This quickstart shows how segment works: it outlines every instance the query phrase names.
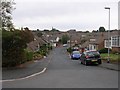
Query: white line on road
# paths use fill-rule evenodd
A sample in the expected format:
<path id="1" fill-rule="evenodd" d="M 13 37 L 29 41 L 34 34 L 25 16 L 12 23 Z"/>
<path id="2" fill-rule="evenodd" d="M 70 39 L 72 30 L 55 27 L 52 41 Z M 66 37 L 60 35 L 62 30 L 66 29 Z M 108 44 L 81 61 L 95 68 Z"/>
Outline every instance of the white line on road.
<path id="1" fill-rule="evenodd" d="M 27 79 L 38 75 L 44 73 L 47 69 L 48 64 L 51 62 L 51 56 L 50 59 L 46 67 L 46 69 L 45 67 L 42 71 L 31 75 L 23 78 L 14 79 L 4 80 L 0 80 L 0 82 L 7 82 L 20 80 Z"/>
<path id="2" fill-rule="evenodd" d="M 0 82 L 5 82 L 14 81 L 26 79 L 36 76 L 45 72 L 47 68 L 44 68 L 42 71 L 31 75 L 23 78 L 14 79 L 6 80 L 0 80 Z"/>

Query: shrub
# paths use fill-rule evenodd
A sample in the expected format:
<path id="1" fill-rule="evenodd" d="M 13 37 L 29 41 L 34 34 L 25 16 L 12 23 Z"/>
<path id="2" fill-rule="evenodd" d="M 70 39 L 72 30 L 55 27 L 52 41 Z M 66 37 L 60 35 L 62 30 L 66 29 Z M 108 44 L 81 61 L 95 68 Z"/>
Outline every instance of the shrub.
<path id="1" fill-rule="evenodd" d="M 27 50 L 26 55 L 27 61 L 29 61 L 33 60 L 33 52 L 28 52 Z"/>
<path id="2" fill-rule="evenodd" d="M 52 46 L 48 46 L 48 50 L 52 50 Z"/>
<path id="3" fill-rule="evenodd" d="M 70 46 L 67 50 L 67 52 L 72 53 L 72 48 Z"/>
<path id="4" fill-rule="evenodd" d="M 47 51 L 41 50 L 40 53 L 42 56 L 46 56 L 47 55 Z"/>
<path id="5" fill-rule="evenodd" d="M 31 38 L 29 37 L 30 35 L 33 36 L 31 32 L 26 33 L 26 31 L 15 30 L 13 31 L 8 31 L 4 30 L 2 33 L 2 67 L 13 67 L 21 64 L 27 62 L 28 59 L 29 61 L 32 57 L 32 53 L 27 53 L 27 54 L 26 56 L 26 51 L 24 50 L 27 46 L 27 42 L 28 44 L 32 39 L 33 41 L 33 37 Z"/>
<path id="6" fill-rule="evenodd" d="M 12 48 L 11 51 L 7 51 L 5 55 L 5 52 L 4 55 L 2 57 L 2 67 L 13 67 L 21 64 L 26 62 L 27 60 L 26 55 L 24 51 L 16 51 L 18 50 L 14 51 Z M 8 57 L 9 57 L 9 58 L 8 59 Z"/>
<path id="7" fill-rule="evenodd" d="M 43 58 L 43 56 L 37 52 L 36 51 L 33 55 L 33 59 L 35 60 L 38 59 L 36 60 Z"/>
<path id="8" fill-rule="evenodd" d="M 99 50 L 99 53 L 108 53 L 108 48 L 101 48 L 103 49 Z M 110 51 L 111 53 L 111 49 L 109 49 Z"/>

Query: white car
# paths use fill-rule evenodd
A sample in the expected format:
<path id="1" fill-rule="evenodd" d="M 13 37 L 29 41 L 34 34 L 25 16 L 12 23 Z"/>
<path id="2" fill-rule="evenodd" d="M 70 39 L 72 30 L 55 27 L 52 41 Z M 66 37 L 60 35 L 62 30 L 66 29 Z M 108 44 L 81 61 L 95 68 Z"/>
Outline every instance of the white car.
<path id="1" fill-rule="evenodd" d="M 63 47 L 66 47 L 67 45 L 68 44 L 63 44 Z"/>

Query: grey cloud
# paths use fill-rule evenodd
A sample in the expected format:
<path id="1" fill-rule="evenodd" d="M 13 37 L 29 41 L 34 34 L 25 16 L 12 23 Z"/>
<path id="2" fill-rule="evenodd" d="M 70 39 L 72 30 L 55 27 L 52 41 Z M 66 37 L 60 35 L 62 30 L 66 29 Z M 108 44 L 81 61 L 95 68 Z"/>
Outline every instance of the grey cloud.
<path id="1" fill-rule="evenodd" d="M 111 16 L 112 23 L 110 24 L 114 26 L 111 27 L 116 27 L 117 15 L 117 11 L 116 2 L 105 2 L 107 3 L 101 2 L 97 3 L 97 2 L 61 2 L 49 2 L 51 3 L 45 2 L 41 2 L 37 1 L 37 2 L 29 1 L 21 2 L 19 1 L 16 5 L 16 9 L 13 14 L 13 17 L 15 25 L 20 26 L 27 26 L 33 28 L 49 28 L 53 26 L 63 29 L 75 28 L 77 29 L 96 28 L 97 30 L 98 26 L 103 25 L 107 26 L 107 18 L 108 14 L 106 10 L 104 10 L 104 7 L 108 5 L 109 5 L 112 7 L 111 12 L 112 12 Z M 57 17 L 59 18 L 56 18 Z"/>

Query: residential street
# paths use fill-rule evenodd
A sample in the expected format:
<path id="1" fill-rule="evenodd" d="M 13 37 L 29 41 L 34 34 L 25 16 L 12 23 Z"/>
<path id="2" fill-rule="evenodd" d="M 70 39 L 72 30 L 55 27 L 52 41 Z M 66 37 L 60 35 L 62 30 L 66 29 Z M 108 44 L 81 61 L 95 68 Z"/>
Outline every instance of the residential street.
<path id="1" fill-rule="evenodd" d="M 50 63 L 49 64 L 47 63 L 48 66 L 46 66 L 47 70 L 43 73 L 39 75 L 29 78 L 21 80 L 16 80 L 8 82 L 3 82 L 2 84 L 3 88 L 118 88 L 118 71 L 106 69 L 99 66 L 94 65 L 90 66 L 86 66 L 79 63 L 81 62 L 77 60 L 71 60 L 67 52 L 66 51 L 66 47 L 60 47 L 53 49 L 53 50 L 50 54 L 47 59 L 49 59 Z M 35 64 L 38 65 L 37 68 L 38 70 L 41 64 Z M 37 71 L 35 68 L 31 70 L 35 70 L 34 69 Z"/>

